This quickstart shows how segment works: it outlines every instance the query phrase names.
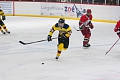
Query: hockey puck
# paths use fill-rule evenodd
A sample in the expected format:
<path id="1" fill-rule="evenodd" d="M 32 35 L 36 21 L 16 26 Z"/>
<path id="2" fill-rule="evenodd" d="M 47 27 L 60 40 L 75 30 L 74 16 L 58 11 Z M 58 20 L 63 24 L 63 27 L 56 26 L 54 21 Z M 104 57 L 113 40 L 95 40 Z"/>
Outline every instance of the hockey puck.
<path id="1" fill-rule="evenodd" d="M 42 66 L 44 64 L 42 61 Z"/>

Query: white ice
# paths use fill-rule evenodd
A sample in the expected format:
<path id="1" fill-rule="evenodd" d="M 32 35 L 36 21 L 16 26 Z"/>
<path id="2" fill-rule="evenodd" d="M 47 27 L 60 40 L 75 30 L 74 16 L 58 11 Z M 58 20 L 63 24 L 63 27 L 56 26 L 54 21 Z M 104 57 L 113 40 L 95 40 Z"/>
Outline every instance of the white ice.
<path id="1" fill-rule="evenodd" d="M 66 23 L 67 23 L 71 26 L 72 30 L 72 34 L 70 38 L 70 43 L 69 48 L 65 51 L 63 51 L 58 61 L 55 60 L 55 58 L 57 50 L 57 39 L 52 40 L 54 41 L 48 42 L 46 41 L 42 42 L 25 45 L 20 44 L 19 41 L 21 40 L 25 42 L 30 42 L 35 41 L 42 40 L 46 39 L 50 29 L 58 20 L 57 18 L 47 18 L 27 17 L 17 17 L 9 16 L 11 17 L 7 17 L 6 21 L 4 21 L 7 27 L 11 32 L 11 34 L 8 34 L 4 35 L 0 32 L 0 80 L 120 80 L 120 41 L 112 48 L 110 52 L 106 55 L 105 54 L 115 42 L 118 38 L 118 37 L 114 31 L 114 28 L 115 24 L 111 23 L 107 23 L 93 22 L 94 28 L 94 29 L 90 31 L 92 32 L 92 36 L 90 40 L 91 47 L 88 49 L 83 49 L 82 45 L 83 37 L 80 32 L 75 30 L 73 27 L 74 25 L 77 29 L 78 27 L 78 20 L 67 20 L 66 18 Z M 57 30 L 53 35 L 52 37 L 56 37 L 58 33 Z M 42 63 L 43 62 L 46 64 L 42 65 Z"/>

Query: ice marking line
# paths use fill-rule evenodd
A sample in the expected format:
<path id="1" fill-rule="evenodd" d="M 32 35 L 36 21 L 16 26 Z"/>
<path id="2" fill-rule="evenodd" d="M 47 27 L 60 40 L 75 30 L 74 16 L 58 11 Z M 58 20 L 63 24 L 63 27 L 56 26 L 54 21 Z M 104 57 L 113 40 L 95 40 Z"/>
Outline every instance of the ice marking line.
<path id="1" fill-rule="evenodd" d="M 8 80 L 5 75 L 8 71 L 18 66 L 22 65 L 23 64 L 18 64 L 18 65 L 11 67 L 7 69 L 2 73 L 4 80 Z"/>

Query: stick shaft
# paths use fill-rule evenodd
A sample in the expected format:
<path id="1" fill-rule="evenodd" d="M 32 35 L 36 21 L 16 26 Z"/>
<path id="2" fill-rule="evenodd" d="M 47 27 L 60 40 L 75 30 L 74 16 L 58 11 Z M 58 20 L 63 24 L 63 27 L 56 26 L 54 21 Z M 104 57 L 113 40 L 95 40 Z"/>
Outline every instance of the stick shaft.
<path id="1" fill-rule="evenodd" d="M 105 55 L 110 51 L 119 40 L 120 38 L 112 45 L 112 46 L 106 53 Z"/>
<path id="2" fill-rule="evenodd" d="M 77 29 L 73 26 L 76 31 L 81 31 Z"/>
<path id="3" fill-rule="evenodd" d="M 37 43 L 40 42 L 47 41 L 47 39 L 44 40 L 36 41 L 28 43 L 27 44 Z M 58 37 L 54 38 L 51 39 L 57 39 Z"/>
<path id="4" fill-rule="evenodd" d="M 47 39 L 43 40 L 37 41 L 25 43 L 21 41 L 18 41 L 22 44 L 25 45 L 35 43 L 46 41 L 48 40 Z M 53 39 L 57 39 L 59 37 L 54 37 L 56 38 L 51 38 Z"/>

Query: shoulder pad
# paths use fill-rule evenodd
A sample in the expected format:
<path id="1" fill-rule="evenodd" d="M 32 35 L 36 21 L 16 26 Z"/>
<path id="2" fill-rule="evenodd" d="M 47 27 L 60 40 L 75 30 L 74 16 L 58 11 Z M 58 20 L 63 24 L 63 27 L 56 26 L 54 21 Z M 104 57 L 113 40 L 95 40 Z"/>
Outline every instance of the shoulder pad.
<path id="1" fill-rule="evenodd" d="M 55 27 L 59 27 L 57 22 L 55 25 Z"/>
<path id="2" fill-rule="evenodd" d="M 67 29 L 69 26 L 68 24 L 64 24 L 63 28 Z"/>

